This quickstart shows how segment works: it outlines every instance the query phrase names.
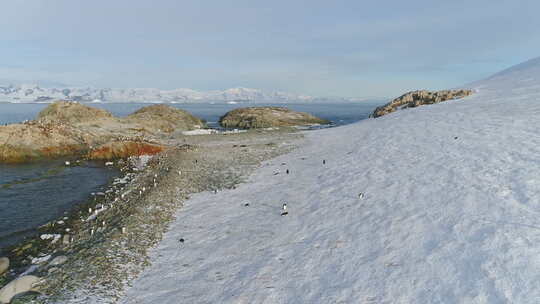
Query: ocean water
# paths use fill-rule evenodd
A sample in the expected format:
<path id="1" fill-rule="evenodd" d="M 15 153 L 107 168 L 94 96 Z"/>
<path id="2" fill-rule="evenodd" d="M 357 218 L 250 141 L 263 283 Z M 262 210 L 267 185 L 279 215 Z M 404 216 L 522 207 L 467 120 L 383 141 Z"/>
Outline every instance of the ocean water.
<path id="1" fill-rule="evenodd" d="M 101 162 L 89 162 L 79 166 L 66 167 L 62 161 L 56 160 L 52 161 L 13 165 L 7 164 L 0 164 L 0 254 L 5 247 L 15 243 L 25 237 L 35 234 L 35 228 L 62 216 L 73 207 L 87 199 L 90 193 L 102 190 L 111 179 L 119 175 L 118 169 L 112 168 L 105 168 Z"/>
<path id="2" fill-rule="evenodd" d="M 35 228 L 61 216 L 79 203 L 85 202 L 91 192 L 97 192 L 103 189 L 111 179 L 119 174 L 115 169 L 105 168 L 102 162 L 92 162 L 76 167 L 65 167 L 62 161 L 50 161 L 26 164 L 12 165 L 0 164 L 0 254 L 2 249 L 24 238 L 35 234 Z M 337 126 L 352 123 L 367 118 L 380 103 L 370 102 L 350 104 L 265 104 L 263 105 L 286 106 L 294 110 L 306 112 L 331 121 Z M 206 120 L 211 127 L 217 127 L 220 116 L 233 109 L 246 106 L 246 104 L 217 104 L 173 104 L 171 105 L 188 111 L 196 116 Z M 20 104 L 0 103 L 0 124 L 13 123 L 34 119 L 41 110 L 45 108 L 48 104 Z M 105 109 L 117 116 L 125 116 L 149 104 L 145 103 L 117 103 L 109 104 L 92 102 L 91 106 Z"/>
<path id="3" fill-rule="evenodd" d="M 275 104 L 271 103 L 263 104 L 257 104 L 257 106 L 285 106 L 293 110 L 298 111 L 307 112 L 319 117 L 332 121 L 336 125 L 342 125 L 352 123 L 366 118 L 373 112 L 374 108 L 382 104 L 381 102 L 360 102 L 356 103 L 327 103 L 305 104 Z M 241 103 L 236 104 L 216 103 L 204 103 L 200 104 L 168 104 L 187 111 L 198 117 L 206 120 L 211 127 L 217 127 L 219 118 L 227 112 L 234 109 L 248 106 L 252 106 Z M 13 123 L 34 119 L 41 110 L 48 106 L 48 104 L 40 104 L 34 103 L 22 104 L 0 103 L 0 124 Z M 126 116 L 145 106 L 151 105 L 147 103 L 88 103 L 89 106 L 105 109 L 117 116 Z"/>

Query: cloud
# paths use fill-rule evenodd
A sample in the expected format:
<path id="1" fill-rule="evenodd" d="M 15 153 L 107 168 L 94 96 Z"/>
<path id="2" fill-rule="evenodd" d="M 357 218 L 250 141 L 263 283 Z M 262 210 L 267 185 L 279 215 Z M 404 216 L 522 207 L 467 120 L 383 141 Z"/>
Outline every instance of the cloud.
<path id="1" fill-rule="evenodd" d="M 535 56 L 540 43 L 540 19 L 535 16 L 540 6 L 536 1 L 477 0 L 433 1 L 421 0 L 337 1 L 252 1 L 242 0 L 220 1 L 161 1 L 125 0 L 109 1 L 25 0 L 6 3 L 0 17 L 0 34 L 8 47 L 0 48 L 0 65 L 18 67 L 17 71 L 0 69 L 0 78 L 34 79 L 38 78 L 81 85 L 124 87 L 190 87 L 196 89 L 222 89 L 231 86 L 257 87 L 317 95 L 326 94 L 348 96 L 399 94 L 403 90 L 419 87 L 432 88 L 452 87 L 484 77 L 505 67 Z"/>

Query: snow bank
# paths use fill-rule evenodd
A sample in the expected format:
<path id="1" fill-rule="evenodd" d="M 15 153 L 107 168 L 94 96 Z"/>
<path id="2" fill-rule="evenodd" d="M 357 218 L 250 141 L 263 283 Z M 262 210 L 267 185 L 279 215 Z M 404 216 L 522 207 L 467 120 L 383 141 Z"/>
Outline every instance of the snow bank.
<path id="1" fill-rule="evenodd" d="M 177 218 L 162 241 L 152 254 L 152 264 L 134 284 L 122 303 L 204 303 L 537 303 L 540 296 L 540 218 L 540 157 L 540 81 L 522 81 L 509 88 L 506 82 L 540 67 L 540 62 L 534 62 L 513 76 L 497 77 L 476 84 L 480 93 L 461 100 L 400 111 L 377 119 L 370 119 L 351 125 L 306 133 L 308 144 L 292 153 L 266 163 L 244 184 L 234 190 L 194 195 L 177 214 Z M 289 215 L 280 217 L 282 203 L 287 203 Z"/>
<path id="2" fill-rule="evenodd" d="M 217 130 L 211 129 L 198 129 L 196 130 L 183 131 L 182 134 L 184 135 L 203 135 L 216 134 L 217 132 Z"/>

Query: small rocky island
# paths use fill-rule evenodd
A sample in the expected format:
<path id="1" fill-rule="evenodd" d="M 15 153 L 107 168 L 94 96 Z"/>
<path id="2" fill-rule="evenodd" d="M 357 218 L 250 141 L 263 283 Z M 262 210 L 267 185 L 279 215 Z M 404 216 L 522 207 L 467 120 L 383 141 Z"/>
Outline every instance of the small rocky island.
<path id="1" fill-rule="evenodd" d="M 254 129 L 257 128 L 284 127 L 303 126 L 325 124 L 331 123 L 329 121 L 319 118 L 307 113 L 293 111 L 284 107 L 249 107 L 245 108 L 241 108 L 230 111 L 220 118 L 219 122 L 222 127 L 229 128 Z"/>
<path id="2" fill-rule="evenodd" d="M 376 118 L 393 112 L 399 109 L 417 107 L 422 105 L 433 104 L 450 100 L 459 99 L 473 94 L 473 90 L 462 89 L 457 90 L 446 90 L 434 92 L 423 90 L 411 91 L 401 96 L 382 106 L 376 108 L 372 116 Z"/>
<path id="3" fill-rule="evenodd" d="M 153 105 L 143 108 L 124 118 L 119 118 L 104 110 L 90 107 L 76 102 L 60 101 L 50 105 L 39 113 L 37 119 L 18 124 L 0 126 L 0 162 L 7 163 L 13 163 L 64 156 L 76 156 L 91 159 L 110 159 L 135 155 L 154 154 L 161 152 L 164 148 L 164 138 L 174 132 L 198 129 L 205 127 L 205 122 L 185 111 L 164 105 Z"/>

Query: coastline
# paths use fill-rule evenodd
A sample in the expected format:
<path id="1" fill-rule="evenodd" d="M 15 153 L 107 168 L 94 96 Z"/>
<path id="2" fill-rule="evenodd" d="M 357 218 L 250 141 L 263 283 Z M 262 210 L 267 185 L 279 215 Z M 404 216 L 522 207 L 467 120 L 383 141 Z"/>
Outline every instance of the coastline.
<path id="1" fill-rule="evenodd" d="M 40 234 L 58 235 L 60 230 L 70 229 L 70 233 L 63 235 L 52 244 L 54 237 L 50 240 L 33 239 L 15 247 L 18 255 L 10 254 L 17 271 L 11 274 L 11 278 L 21 275 L 21 271 L 41 277 L 40 291 L 42 296 L 30 295 L 28 299 L 33 299 L 40 303 L 70 303 L 85 298 L 102 303 L 112 303 L 120 296 L 127 285 L 149 264 L 147 250 L 158 243 L 176 211 L 191 194 L 206 191 L 219 191 L 225 188 L 234 188 L 263 161 L 292 150 L 302 134 L 293 129 L 262 130 L 233 134 L 186 136 L 169 140 L 171 148 L 151 158 L 145 168 L 136 172 L 125 162 L 123 166 L 124 176 L 115 180 L 126 180 L 126 175 L 130 177 L 127 184 L 111 183 L 104 195 L 96 196 L 70 214 L 67 220 L 59 219 L 42 228 Z M 67 261 L 61 265 L 48 265 L 57 256 L 67 256 Z M 69 235 L 68 239 L 64 239 L 64 235 Z"/>

